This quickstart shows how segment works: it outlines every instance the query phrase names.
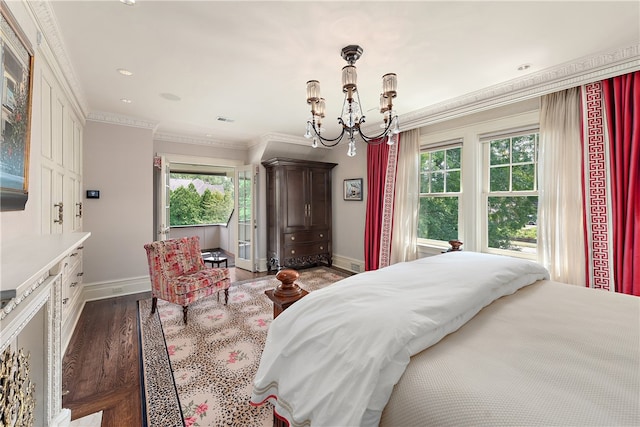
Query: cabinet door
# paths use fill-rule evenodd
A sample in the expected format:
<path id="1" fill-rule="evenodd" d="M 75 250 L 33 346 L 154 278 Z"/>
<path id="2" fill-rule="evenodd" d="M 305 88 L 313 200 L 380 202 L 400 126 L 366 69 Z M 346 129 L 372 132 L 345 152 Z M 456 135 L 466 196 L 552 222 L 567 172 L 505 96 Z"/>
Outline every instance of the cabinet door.
<path id="1" fill-rule="evenodd" d="M 41 230 L 42 234 L 54 234 L 63 232 L 63 223 L 59 220 L 64 218 L 64 210 L 61 218 L 60 215 L 61 204 L 64 202 L 63 197 L 64 175 L 54 166 L 53 168 L 43 162 L 41 169 Z"/>
<path id="2" fill-rule="evenodd" d="M 309 208 L 307 201 L 307 192 L 305 188 L 306 180 L 306 169 L 301 167 L 287 166 L 282 171 L 283 184 L 281 188 L 282 193 L 281 198 L 283 217 L 283 232 L 288 233 L 293 232 L 307 227 L 307 213 Z"/>
<path id="3" fill-rule="evenodd" d="M 309 227 L 316 229 L 328 229 L 331 225 L 331 170 L 323 168 L 313 168 L 309 170 L 308 177 L 309 184 L 308 189 L 308 221 Z"/>

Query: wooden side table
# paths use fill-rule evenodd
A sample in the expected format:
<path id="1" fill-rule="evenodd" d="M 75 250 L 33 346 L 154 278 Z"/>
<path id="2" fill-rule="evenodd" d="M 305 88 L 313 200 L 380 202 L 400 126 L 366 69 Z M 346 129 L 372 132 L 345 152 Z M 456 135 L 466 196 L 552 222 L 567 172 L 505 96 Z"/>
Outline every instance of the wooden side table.
<path id="1" fill-rule="evenodd" d="M 285 269 L 280 271 L 276 274 L 276 278 L 282 282 L 274 289 L 267 290 L 265 293 L 269 299 L 274 303 L 274 319 L 286 309 L 301 298 L 309 293 L 295 284 L 295 280 L 299 277 L 299 273 L 292 269 Z"/>

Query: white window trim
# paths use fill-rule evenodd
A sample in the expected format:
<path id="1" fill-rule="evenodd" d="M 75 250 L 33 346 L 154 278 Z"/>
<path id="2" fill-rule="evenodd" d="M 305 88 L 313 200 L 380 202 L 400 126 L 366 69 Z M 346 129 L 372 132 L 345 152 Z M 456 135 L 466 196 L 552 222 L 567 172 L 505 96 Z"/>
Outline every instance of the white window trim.
<path id="1" fill-rule="evenodd" d="M 484 187 L 483 150 L 482 137 L 506 130 L 521 130 L 530 128 L 534 129 L 538 127 L 539 119 L 539 109 L 509 116 L 458 126 L 452 125 L 449 129 L 444 129 L 439 125 L 440 130 L 431 132 L 429 126 L 422 129 L 420 140 L 421 149 L 436 147 L 444 141 L 462 140 L 461 177 L 461 189 L 459 227 L 459 233 L 460 239 L 463 243 L 462 249 L 477 252 L 487 251 L 483 246 L 484 237 L 487 233 L 484 218 L 486 214 L 486 203 Z M 436 254 L 448 248 L 448 246 L 433 245 L 425 242 L 418 245 L 418 254 L 431 255 Z M 503 251 L 505 255 L 514 256 L 523 255 L 509 251 Z"/>
<path id="2" fill-rule="evenodd" d="M 453 139 L 421 146 L 420 153 L 421 154 L 426 151 L 437 151 L 455 148 L 459 147 L 463 147 L 463 142 L 462 138 L 455 138 Z M 440 252 L 449 248 L 448 243 L 440 240 L 418 238 L 417 241 L 419 246 L 429 247 Z M 460 187 L 460 192 L 454 192 L 432 193 L 434 197 L 448 197 L 457 196 L 459 201 L 459 213 L 463 192 L 462 177 L 464 166 L 462 159 L 461 158 L 460 167 L 461 178 Z M 462 216 L 458 214 L 458 236 L 461 236 L 463 232 L 463 225 L 460 218 Z"/>
<path id="3" fill-rule="evenodd" d="M 482 219 L 482 234 L 481 239 L 482 247 L 481 251 L 485 253 L 504 255 L 525 259 L 533 260 L 537 260 L 537 254 L 528 254 L 516 251 L 496 248 L 492 248 L 488 246 L 488 223 L 483 219 L 488 217 L 488 201 L 489 197 L 512 196 L 538 196 L 538 190 L 532 191 L 489 191 L 489 168 L 490 154 L 489 143 L 493 140 L 507 138 L 532 133 L 539 133 L 539 125 L 531 125 L 515 129 L 508 129 L 487 135 L 479 135 L 478 139 L 480 143 L 482 152 L 482 181 L 483 185 L 482 192 L 481 215 Z"/>

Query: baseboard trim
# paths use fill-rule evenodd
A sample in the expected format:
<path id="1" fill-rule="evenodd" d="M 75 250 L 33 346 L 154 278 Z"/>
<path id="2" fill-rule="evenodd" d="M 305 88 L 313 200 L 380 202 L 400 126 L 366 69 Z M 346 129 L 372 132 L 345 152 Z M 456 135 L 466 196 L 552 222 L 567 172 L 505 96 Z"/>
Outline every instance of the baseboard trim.
<path id="1" fill-rule="evenodd" d="M 339 268 L 355 273 L 359 273 L 364 271 L 364 262 L 361 260 L 353 259 L 353 258 L 341 256 L 334 253 L 332 256 L 332 265 Z"/>
<path id="2" fill-rule="evenodd" d="M 105 282 L 85 283 L 83 292 L 84 301 L 92 301 L 145 292 L 151 292 L 151 283 L 148 276 L 137 277 Z"/>

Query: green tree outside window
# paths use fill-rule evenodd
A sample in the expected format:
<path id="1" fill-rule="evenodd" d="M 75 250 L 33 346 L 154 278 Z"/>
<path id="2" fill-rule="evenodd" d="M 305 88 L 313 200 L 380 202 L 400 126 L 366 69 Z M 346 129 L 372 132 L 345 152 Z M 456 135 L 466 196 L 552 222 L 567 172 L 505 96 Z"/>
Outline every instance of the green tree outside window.
<path id="1" fill-rule="evenodd" d="M 181 185 L 170 191 L 170 226 L 214 224 L 227 224 L 234 207 L 233 181 L 229 176 L 181 173 L 170 173 L 170 185 L 179 181 L 183 183 L 188 182 L 187 186 Z M 200 191 L 196 188 L 194 183 L 198 183 Z"/>

